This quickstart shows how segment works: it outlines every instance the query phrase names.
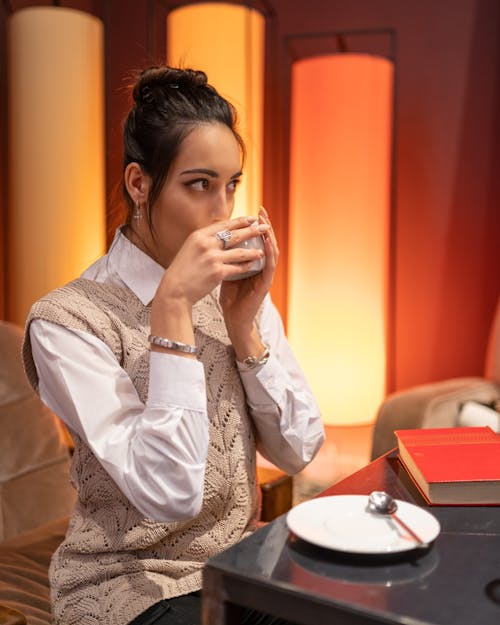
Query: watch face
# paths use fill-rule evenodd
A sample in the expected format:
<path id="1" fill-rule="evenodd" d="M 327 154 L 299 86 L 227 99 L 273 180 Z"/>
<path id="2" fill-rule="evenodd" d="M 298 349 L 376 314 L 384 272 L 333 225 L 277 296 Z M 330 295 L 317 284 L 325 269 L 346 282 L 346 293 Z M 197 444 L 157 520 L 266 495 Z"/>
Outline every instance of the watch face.
<path id="1" fill-rule="evenodd" d="M 243 360 L 243 364 L 249 369 L 265 364 L 268 360 L 270 355 L 270 351 L 267 345 L 264 352 L 260 358 L 253 356 L 249 356 Z"/>
<path id="2" fill-rule="evenodd" d="M 256 357 L 250 356 L 246 358 L 245 358 L 243 362 L 243 364 L 249 368 L 251 368 L 257 365 L 258 361 Z"/>

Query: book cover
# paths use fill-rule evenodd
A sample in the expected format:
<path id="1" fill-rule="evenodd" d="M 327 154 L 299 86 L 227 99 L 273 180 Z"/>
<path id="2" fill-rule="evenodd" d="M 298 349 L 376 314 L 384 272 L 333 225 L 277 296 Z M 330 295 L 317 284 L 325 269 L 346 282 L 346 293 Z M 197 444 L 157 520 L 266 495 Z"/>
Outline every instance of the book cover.
<path id="1" fill-rule="evenodd" d="M 398 442 L 399 458 L 429 503 L 433 504 L 490 505 L 500 504 L 500 436 L 496 434 L 488 427 L 463 427 L 459 428 L 439 428 L 395 431 Z"/>

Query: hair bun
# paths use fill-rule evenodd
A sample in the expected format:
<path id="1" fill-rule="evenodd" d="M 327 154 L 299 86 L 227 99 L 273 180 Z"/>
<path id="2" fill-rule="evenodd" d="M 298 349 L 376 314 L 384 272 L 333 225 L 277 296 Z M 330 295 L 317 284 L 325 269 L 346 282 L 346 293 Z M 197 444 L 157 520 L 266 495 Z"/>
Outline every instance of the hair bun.
<path id="1" fill-rule="evenodd" d="M 155 95 L 160 89 L 164 98 L 166 94 L 166 90 L 173 89 L 189 90 L 201 87 L 207 86 L 207 76 L 203 71 L 188 69 L 180 69 L 162 66 L 157 66 L 146 69 L 140 73 L 133 90 L 133 98 L 137 105 L 142 105 L 153 104 L 157 101 Z"/>

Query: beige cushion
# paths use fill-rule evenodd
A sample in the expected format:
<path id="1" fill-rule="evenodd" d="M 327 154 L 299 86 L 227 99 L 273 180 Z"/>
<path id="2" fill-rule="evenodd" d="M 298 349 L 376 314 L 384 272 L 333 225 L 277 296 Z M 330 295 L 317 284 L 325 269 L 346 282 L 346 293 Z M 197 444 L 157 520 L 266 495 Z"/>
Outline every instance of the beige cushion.
<path id="1" fill-rule="evenodd" d="M 410 429 L 440 427 L 454 427 L 458 425 L 457 421 L 461 404 L 469 400 L 487 403 L 500 399 L 500 384 L 481 378 L 457 378 L 439 382 L 422 385 L 391 394 L 381 405 L 376 420 L 373 435 L 371 459 L 375 458 L 396 446 L 397 442 L 394 433 L 395 429 Z"/>
<path id="2" fill-rule="evenodd" d="M 500 385 L 500 297 L 499 297 L 495 314 L 490 333 L 485 366 L 485 377 L 489 379 L 498 382 Z"/>
<path id="3" fill-rule="evenodd" d="M 2 434 L 0 441 L 0 540 L 7 538 L 68 514 L 72 507 L 75 495 L 69 481 L 69 454 L 63 431 L 58 420 L 45 406 L 31 388 L 25 376 L 21 360 L 22 329 L 8 322 L 0 322 L 0 430 Z"/>

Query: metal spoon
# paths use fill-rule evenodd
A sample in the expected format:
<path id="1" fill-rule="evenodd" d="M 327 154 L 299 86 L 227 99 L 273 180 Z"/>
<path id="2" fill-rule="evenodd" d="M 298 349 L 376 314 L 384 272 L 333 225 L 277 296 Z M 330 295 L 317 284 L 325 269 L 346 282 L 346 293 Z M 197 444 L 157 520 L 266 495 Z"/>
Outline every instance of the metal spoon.
<path id="1" fill-rule="evenodd" d="M 408 534 L 415 540 L 419 547 L 424 548 L 428 548 L 428 544 L 424 541 L 410 528 L 403 522 L 401 518 L 396 515 L 397 507 L 397 503 L 394 498 L 384 491 L 374 491 L 369 495 L 368 504 L 368 510 L 373 513 L 389 516 L 401 525 Z"/>

